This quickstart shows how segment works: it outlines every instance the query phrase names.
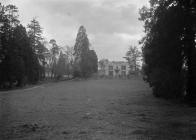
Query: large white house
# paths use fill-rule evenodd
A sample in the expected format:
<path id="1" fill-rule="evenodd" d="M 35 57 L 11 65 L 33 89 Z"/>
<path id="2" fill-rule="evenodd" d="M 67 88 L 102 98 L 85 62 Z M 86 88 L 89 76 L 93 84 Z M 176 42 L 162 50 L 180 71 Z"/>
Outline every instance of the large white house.
<path id="1" fill-rule="evenodd" d="M 99 75 L 101 76 L 116 77 L 127 77 L 129 74 L 130 69 L 128 63 L 123 61 L 112 61 L 104 60 L 106 61 L 101 61 L 103 62 L 99 63 L 98 67 Z"/>

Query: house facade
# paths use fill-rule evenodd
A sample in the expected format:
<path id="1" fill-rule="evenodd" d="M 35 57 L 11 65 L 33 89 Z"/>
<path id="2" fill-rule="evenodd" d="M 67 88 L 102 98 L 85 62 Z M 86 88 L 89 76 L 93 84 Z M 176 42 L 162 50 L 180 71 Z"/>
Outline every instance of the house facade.
<path id="1" fill-rule="evenodd" d="M 130 69 L 128 63 L 123 61 L 106 61 L 100 64 L 99 62 L 98 68 L 99 74 L 100 76 L 115 77 L 127 77 L 129 74 Z"/>

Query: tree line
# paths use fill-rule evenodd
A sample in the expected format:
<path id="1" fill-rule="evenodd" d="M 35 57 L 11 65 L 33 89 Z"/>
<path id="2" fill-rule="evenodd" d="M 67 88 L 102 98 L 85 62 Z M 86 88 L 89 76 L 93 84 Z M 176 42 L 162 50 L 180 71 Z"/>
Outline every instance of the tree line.
<path id="1" fill-rule="evenodd" d="M 153 90 L 153 95 L 160 97 L 174 99 L 182 99 L 187 102 L 191 105 L 196 105 L 196 40 L 195 42 L 196 34 L 196 2 L 192 0 L 150 0 L 150 7 L 144 7 L 140 9 L 140 20 L 144 22 L 145 36 L 140 42 L 143 46 L 142 50 L 144 60 L 143 69 L 145 77 L 144 79 L 149 83 Z"/>
<path id="2" fill-rule="evenodd" d="M 95 72 L 97 72 L 97 63 L 98 59 L 95 51 L 88 48 L 90 44 L 86 32 L 86 30 L 82 25 L 79 29 L 78 34 L 76 40 L 75 46 L 73 47 L 65 46 L 67 47 L 62 47 L 58 45 L 55 39 L 51 39 L 49 42 L 42 36 L 43 29 L 40 25 L 38 20 L 34 18 L 29 23 L 26 27 L 21 24 L 19 20 L 18 8 L 14 5 L 11 4 L 7 5 L 2 5 L 0 2 L 0 88 L 9 88 L 17 86 L 23 86 L 26 84 L 34 84 L 41 80 L 44 80 L 48 78 L 53 79 L 60 79 L 66 75 L 69 79 L 70 76 L 86 78 L 90 76 Z"/>

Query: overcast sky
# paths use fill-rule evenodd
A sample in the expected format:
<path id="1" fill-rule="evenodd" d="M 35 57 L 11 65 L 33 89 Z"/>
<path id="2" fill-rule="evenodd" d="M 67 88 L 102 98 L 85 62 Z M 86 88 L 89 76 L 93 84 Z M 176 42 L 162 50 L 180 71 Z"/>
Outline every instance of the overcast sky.
<path id="1" fill-rule="evenodd" d="M 44 36 L 48 41 L 54 38 L 59 45 L 63 46 L 67 45 L 72 46 L 74 45 L 77 32 L 81 24 L 86 28 L 88 36 L 91 46 L 97 53 L 99 59 L 106 58 L 110 60 L 123 60 L 122 56 L 123 57 L 128 49 L 129 45 L 138 45 L 138 41 L 140 40 L 143 35 L 143 23 L 137 19 L 139 16 L 138 11 L 143 5 L 147 5 L 148 0 L 2 0 L 5 2 L 14 3 L 19 9 L 20 19 L 22 24 L 26 26 L 30 21 L 35 16 L 44 30 Z"/>

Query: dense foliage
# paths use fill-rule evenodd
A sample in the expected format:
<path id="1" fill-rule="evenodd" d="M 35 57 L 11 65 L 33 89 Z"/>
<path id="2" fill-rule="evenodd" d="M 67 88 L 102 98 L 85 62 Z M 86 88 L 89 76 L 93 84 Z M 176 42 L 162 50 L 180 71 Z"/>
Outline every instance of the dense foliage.
<path id="1" fill-rule="evenodd" d="M 74 76 L 77 77 L 83 77 L 85 78 L 89 76 L 93 73 L 97 72 L 98 66 L 97 67 L 98 61 L 98 59 L 96 54 L 94 50 L 90 50 L 89 47 L 89 41 L 86 32 L 86 30 L 82 25 L 79 29 L 77 36 L 76 41 L 74 48 L 74 54 L 75 58 L 74 65 Z"/>
<path id="2" fill-rule="evenodd" d="M 25 27 L 23 27 L 20 23 L 18 19 L 18 11 L 17 7 L 13 5 L 9 5 L 5 6 L 0 5 L 1 20 L 0 33 L 1 46 L 0 51 L 0 86 L 1 88 L 8 87 L 12 87 L 13 85 L 20 86 L 24 85 L 26 83 L 34 83 L 38 81 L 39 79 L 39 75 L 40 65 L 38 61 L 37 57 L 33 50 L 31 46 L 30 39 L 27 34 Z"/>
<path id="3" fill-rule="evenodd" d="M 21 24 L 18 18 L 18 8 L 14 5 L 4 5 L 6 6 L 0 4 L 0 88 L 9 88 L 17 86 L 23 86 L 26 84 L 30 84 L 38 82 L 40 80 L 44 80 L 48 78 L 58 80 L 64 77 L 69 77 L 74 74 L 83 77 L 89 77 L 92 73 L 97 72 L 97 63 L 98 59 L 96 54 L 94 50 L 89 50 L 89 41 L 86 34 L 85 27 L 81 26 L 78 33 L 75 46 L 73 47 L 60 47 L 57 43 L 55 39 L 51 39 L 48 43 L 42 35 L 43 30 L 38 21 L 34 18 L 27 26 L 27 32 L 25 27 Z"/>
<path id="4" fill-rule="evenodd" d="M 144 21 L 144 24 L 146 36 L 142 39 L 144 63 L 143 68 L 145 75 L 145 80 L 153 87 L 153 92 L 156 96 L 160 96 L 166 98 L 180 98 L 185 96 L 191 104 L 196 101 L 196 60 L 195 62 L 196 54 L 195 44 L 196 26 L 196 2 L 189 0 L 167 0 L 163 1 L 157 0 L 150 0 L 150 8 L 144 7 L 140 10 L 140 20 Z"/>
<path id="5" fill-rule="evenodd" d="M 130 46 L 127 52 L 126 51 L 126 56 L 124 57 L 127 61 L 129 65 L 130 71 L 130 72 L 134 74 L 138 74 L 140 68 L 141 56 L 141 51 L 135 46 Z"/>

